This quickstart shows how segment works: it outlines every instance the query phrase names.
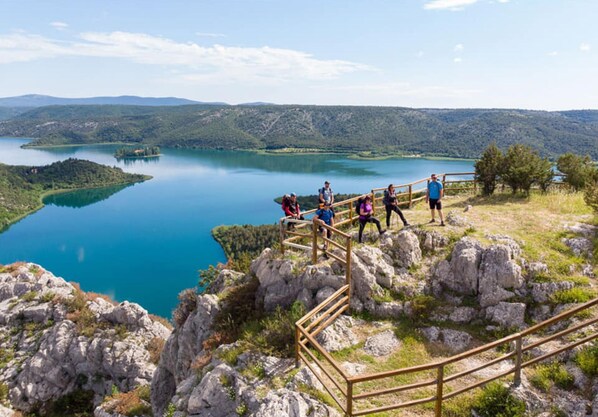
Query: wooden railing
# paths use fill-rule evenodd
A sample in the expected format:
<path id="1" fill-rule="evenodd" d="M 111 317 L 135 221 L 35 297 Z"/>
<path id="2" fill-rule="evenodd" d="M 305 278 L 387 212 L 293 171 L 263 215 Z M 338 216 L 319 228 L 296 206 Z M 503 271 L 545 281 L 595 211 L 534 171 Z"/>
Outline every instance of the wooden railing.
<path id="1" fill-rule="evenodd" d="M 520 383 L 523 369 L 598 338 L 596 327 L 591 327 L 598 323 L 598 313 L 586 315 L 591 318 L 572 326 L 564 322 L 576 315 L 585 315 L 598 304 L 598 299 L 585 303 L 515 334 L 439 361 L 390 371 L 350 376 L 322 346 L 316 337 L 351 307 L 351 236 L 337 228 L 353 222 L 354 203 L 359 197 L 335 203 L 336 217 L 341 217 L 333 227 L 312 219 L 298 220 L 284 218 L 280 220 L 282 248 L 287 247 L 310 250 L 312 254 L 312 263 L 317 263 L 319 252 L 334 259 L 345 267 L 345 284 L 334 293 L 296 322 L 296 361 L 298 366 L 301 361 L 311 370 L 347 417 L 361 416 L 433 403 L 435 417 L 441 417 L 444 401 L 482 386 L 492 381 L 512 375 L 515 385 Z M 425 198 L 426 187 L 420 188 L 415 187 L 430 181 L 424 179 L 408 184 L 396 185 L 399 204 L 411 206 L 416 202 Z M 441 175 L 446 192 L 469 190 L 478 191 L 473 180 L 446 180 L 451 176 L 467 176 L 473 173 L 450 173 Z M 561 341 L 565 336 L 569 339 L 563 346 L 534 356 L 533 350 L 544 347 L 550 342 Z M 383 207 L 381 193 L 385 188 L 371 189 L 375 210 Z M 341 243 L 323 236 L 318 236 L 320 227 L 338 237 Z M 546 327 L 564 325 L 564 330 L 545 336 Z M 494 374 L 484 378 L 477 378 L 482 370 Z M 301 239 L 311 239 L 311 245 L 296 243 Z M 473 366 L 464 362 L 475 358 L 479 361 Z M 490 369 L 500 364 L 506 365 L 507 369 Z M 377 405 L 372 407 L 362 403 L 373 400 Z M 309 210 L 303 214 L 312 217 L 316 210 Z M 327 244 L 327 248 L 319 248 L 319 240 Z M 373 390 L 368 386 L 374 383 L 381 388 Z M 294 228 L 288 229 L 286 223 L 294 224 Z M 459 187 L 450 187 L 457 182 Z"/>
<path id="2" fill-rule="evenodd" d="M 301 359 L 320 381 L 345 414 L 350 417 L 390 411 L 434 402 L 434 416 L 441 417 L 444 401 L 487 384 L 492 381 L 512 375 L 517 386 L 520 382 L 523 369 L 598 338 L 598 333 L 593 325 L 598 323 L 598 316 L 594 317 L 545 337 L 543 333 L 547 327 L 562 324 L 576 314 L 587 312 L 598 304 L 598 299 L 585 303 L 518 333 L 436 362 L 394 370 L 363 375 L 349 376 L 328 352 L 314 338 L 341 314 L 349 309 L 349 289 L 346 284 L 296 323 L 297 352 L 296 356 L 298 363 Z M 482 358 L 481 363 L 463 370 L 459 368 L 466 360 L 494 353 L 501 347 L 508 348 L 507 352 L 491 359 Z M 561 339 L 569 335 L 568 343 L 534 357 L 532 351 Z M 466 380 L 485 370 L 494 373 L 490 376 L 472 381 Z M 368 408 L 359 403 L 366 400 L 387 404 Z M 367 390 L 373 381 L 385 388 L 374 390 Z M 507 369 L 489 369 L 501 363 L 506 363 Z M 409 383 L 397 383 L 397 377 L 401 377 Z M 420 390 L 428 387 L 428 393 Z M 576 333 L 577 338 L 570 336 Z M 532 341 L 533 336 L 539 339 Z M 411 392 L 411 396 L 404 394 Z"/>

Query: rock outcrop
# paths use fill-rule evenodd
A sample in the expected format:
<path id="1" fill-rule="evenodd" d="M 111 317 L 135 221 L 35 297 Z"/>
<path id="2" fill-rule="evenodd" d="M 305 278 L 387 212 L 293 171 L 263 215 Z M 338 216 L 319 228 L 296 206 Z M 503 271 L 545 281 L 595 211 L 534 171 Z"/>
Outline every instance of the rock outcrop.
<path id="1" fill-rule="evenodd" d="M 0 348 L 7 362 L 0 370 L 0 381 L 8 386 L 8 399 L 14 408 L 25 411 L 41 408 L 75 390 L 88 390 L 94 393 L 95 402 L 99 402 L 114 387 L 123 392 L 151 382 L 160 350 L 171 330 L 150 317 L 147 312 L 137 304 L 125 302 L 115 305 L 96 295 L 87 294 L 35 264 L 23 263 L 4 267 L 0 278 Z"/>

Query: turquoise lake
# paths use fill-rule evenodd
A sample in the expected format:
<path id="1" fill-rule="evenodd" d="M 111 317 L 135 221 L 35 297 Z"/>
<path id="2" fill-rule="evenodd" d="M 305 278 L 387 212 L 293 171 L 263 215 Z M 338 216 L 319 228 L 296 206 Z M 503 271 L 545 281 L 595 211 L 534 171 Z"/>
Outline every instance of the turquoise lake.
<path id="1" fill-rule="evenodd" d="M 120 167 L 125 171 L 152 175 L 152 180 L 130 186 L 80 191 L 49 197 L 44 208 L 13 225 L 0 235 L 0 263 L 5 264 L 17 261 L 28 261 L 38 263 L 58 276 L 80 283 L 83 290 L 108 294 L 118 301 L 127 300 L 139 303 L 150 312 L 170 318 L 172 309 L 177 305 L 177 293 L 198 283 L 198 270 L 225 260 L 224 253 L 210 235 L 211 228 L 223 224 L 273 224 L 282 216 L 282 210 L 272 199 L 285 193 L 315 194 L 327 179 L 336 193 L 358 193 L 393 183 L 406 183 L 428 176 L 432 172 L 468 172 L 473 170 L 473 161 L 414 159 L 410 158 L 376 161 L 354 160 L 339 155 L 265 155 L 249 152 L 163 149 L 159 160 L 117 162 L 113 156 L 116 146 L 89 146 L 43 149 L 21 149 L 24 139 L 0 138 L 0 163 L 16 165 L 42 165 L 72 157 Z"/>

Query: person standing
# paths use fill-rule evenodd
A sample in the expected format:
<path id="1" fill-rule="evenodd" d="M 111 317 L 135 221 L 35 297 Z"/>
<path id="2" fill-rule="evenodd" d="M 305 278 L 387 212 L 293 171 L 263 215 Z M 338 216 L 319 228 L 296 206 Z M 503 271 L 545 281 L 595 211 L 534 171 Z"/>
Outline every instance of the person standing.
<path id="1" fill-rule="evenodd" d="M 380 222 L 372 215 L 373 209 L 371 196 L 367 195 L 364 200 L 361 204 L 359 208 L 359 224 L 360 222 L 359 231 L 359 243 L 362 243 L 362 236 L 364 227 L 368 223 L 374 223 L 376 226 L 380 235 L 382 235 L 387 231 L 381 229 Z"/>
<path id="2" fill-rule="evenodd" d="M 409 226 L 409 225 L 402 212 L 399 208 L 395 190 L 394 186 L 391 183 L 384 192 L 384 197 L 383 202 L 385 206 L 386 212 L 386 224 L 387 228 L 390 228 L 390 221 L 391 215 L 393 211 L 397 213 L 401 219 L 405 227 Z"/>
<path id="3" fill-rule="evenodd" d="M 431 174 L 431 181 L 428 183 L 426 193 L 426 201 L 429 205 L 431 212 L 431 216 L 432 218 L 429 223 L 435 223 L 435 210 L 437 210 L 441 221 L 440 225 L 445 226 L 443 218 L 442 209 L 442 205 L 441 201 L 444 192 L 442 183 L 438 181 L 436 174 Z"/>
<path id="4" fill-rule="evenodd" d="M 322 204 L 327 204 L 331 206 L 334 202 L 334 194 L 329 181 L 325 181 L 324 186 L 324 187 L 319 190 L 319 202 Z"/>
<path id="5" fill-rule="evenodd" d="M 335 213 L 331 208 L 329 204 L 320 203 L 318 210 L 315 213 L 314 222 L 318 222 L 322 225 L 326 225 L 334 227 L 334 221 Z M 332 236 L 332 231 L 322 226 L 319 226 L 319 230 L 323 237 L 327 237 L 330 240 Z M 326 251 L 328 248 L 328 242 L 324 241 L 323 249 Z"/>
<path id="6" fill-rule="evenodd" d="M 300 206 L 297 201 L 297 197 L 294 192 L 289 195 L 284 195 L 289 197 L 286 201 L 286 205 L 283 201 L 283 209 L 286 216 L 292 219 L 299 220 L 304 220 L 304 216 L 300 213 Z M 288 228 L 294 228 L 294 223 L 290 222 L 288 224 Z"/>

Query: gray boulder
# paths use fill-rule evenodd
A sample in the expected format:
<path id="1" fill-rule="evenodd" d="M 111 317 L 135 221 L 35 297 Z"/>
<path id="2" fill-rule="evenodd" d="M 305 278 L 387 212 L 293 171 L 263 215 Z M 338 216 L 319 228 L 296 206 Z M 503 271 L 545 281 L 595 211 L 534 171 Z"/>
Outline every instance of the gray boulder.
<path id="1" fill-rule="evenodd" d="M 525 324 L 525 313 L 526 307 L 524 303 L 513 303 L 501 302 L 497 305 L 486 308 L 486 318 L 496 323 L 503 328 L 522 328 Z"/>
<path id="2" fill-rule="evenodd" d="M 392 330 L 387 330 L 367 338 L 365 343 L 364 350 L 367 354 L 378 357 L 387 355 L 391 353 L 395 350 L 399 348 L 401 344 L 400 342 Z"/>

